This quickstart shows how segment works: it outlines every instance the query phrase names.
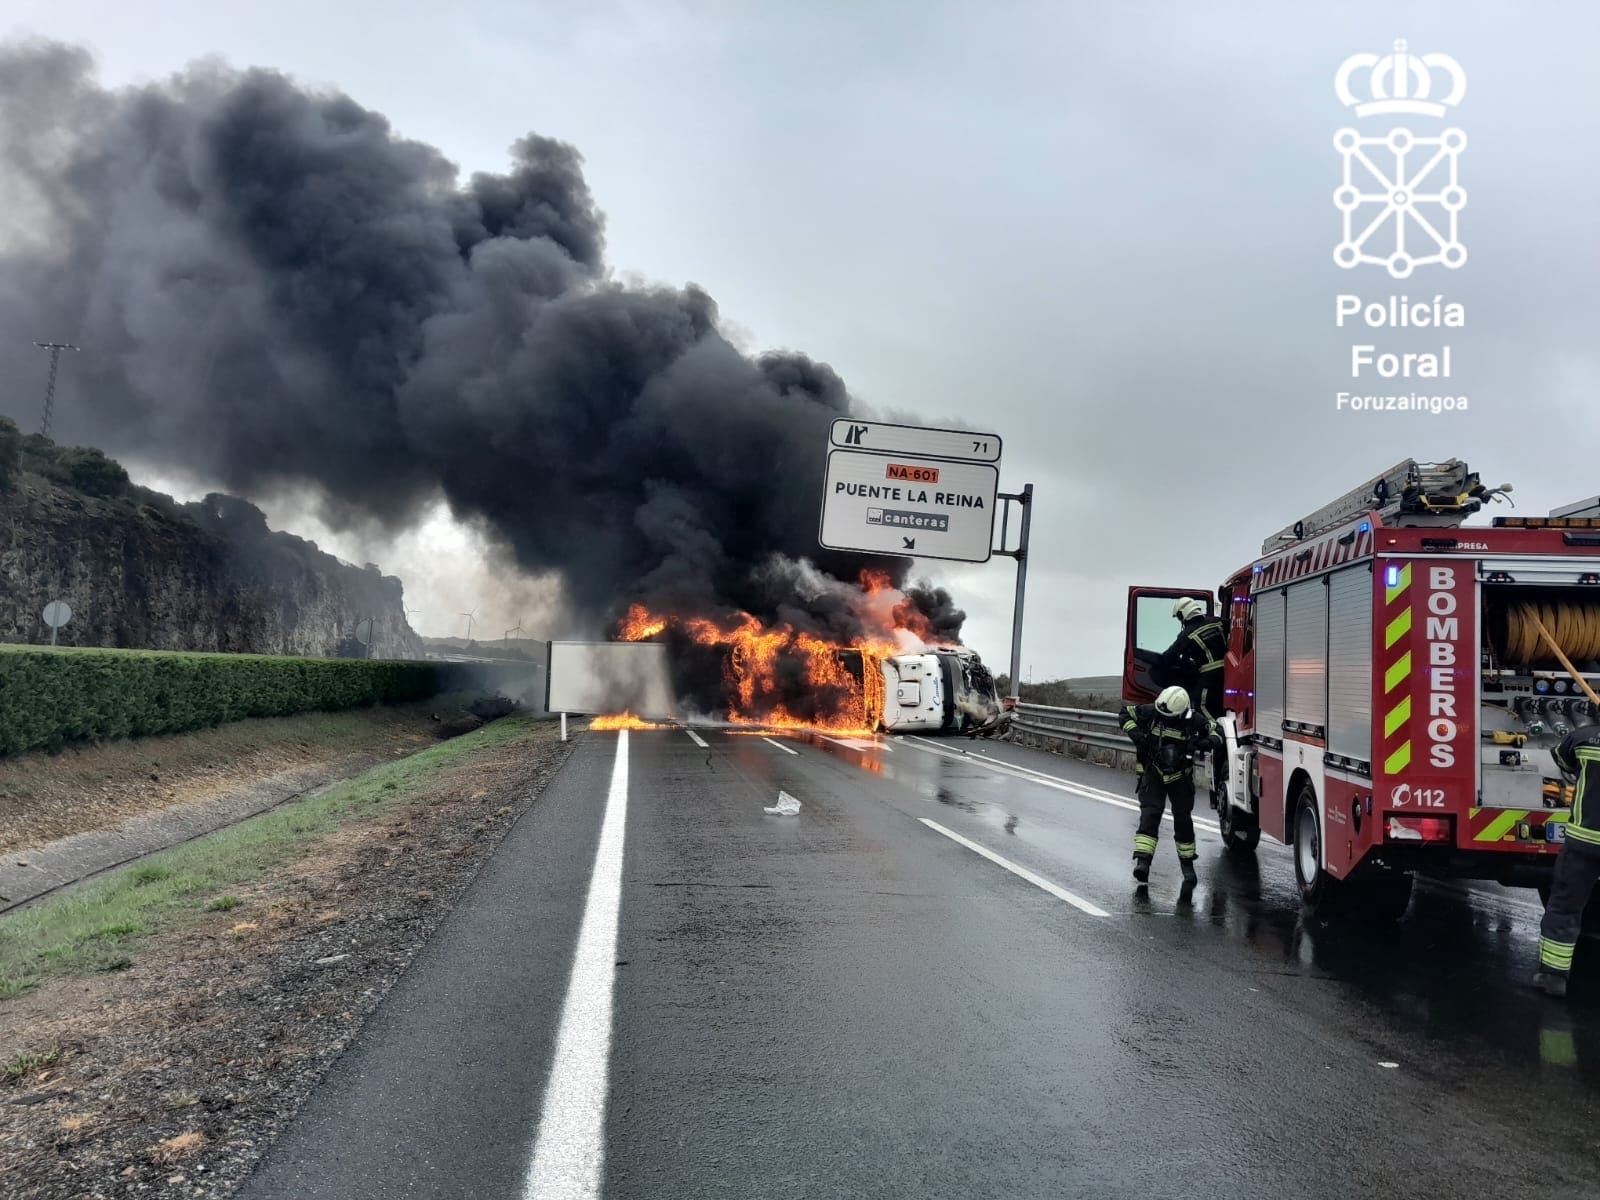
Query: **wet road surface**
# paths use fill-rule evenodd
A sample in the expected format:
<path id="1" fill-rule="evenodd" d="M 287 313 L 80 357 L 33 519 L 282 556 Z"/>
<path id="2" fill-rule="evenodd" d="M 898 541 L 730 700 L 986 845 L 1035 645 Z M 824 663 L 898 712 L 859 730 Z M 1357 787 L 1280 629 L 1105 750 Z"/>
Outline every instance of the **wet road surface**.
<path id="1" fill-rule="evenodd" d="M 245 1197 L 1003 1197 L 1400 1196 L 1592 1197 L 1600 1192 L 1600 971 L 1583 967 L 1565 1006 L 1528 991 L 1540 908 L 1533 892 L 1421 885 L 1404 921 L 1383 933 L 1320 923 L 1301 914 L 1287 850 L 1265 842 L 1252 860 L 1230 860 L 1202 813 L 1198 888 L 1182 890 L 1167 824 L 1150 887 L 1138 892 L 1129 874 L 1134 811 L 1130 776 L 1007 745 L 903 738 L 877 743 L 666 730 L 583 734 L 552 790 L 524 818 L 244 1190 Z M 767 815 L 782 789 L 802 802 L 797 817 Z"/>

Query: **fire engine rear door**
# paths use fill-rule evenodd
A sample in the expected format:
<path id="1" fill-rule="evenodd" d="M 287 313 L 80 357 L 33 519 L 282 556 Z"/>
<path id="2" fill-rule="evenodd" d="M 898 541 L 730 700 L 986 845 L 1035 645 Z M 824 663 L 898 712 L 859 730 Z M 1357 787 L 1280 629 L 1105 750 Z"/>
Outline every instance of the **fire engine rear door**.
<path id="1" fill-rule="evenodd" d="M 1216 603 L 1213 593 L 1200 589 L 1134 586 L 1129 588 L 1126 627 L 1122 695 L 1126 703 L 1150 703 L 1162 688 L 1171 683 L 1159 669 L 1159 657 L 1173 644 L 1181 630 L 1181 623 L 1173 614 L 1174 603 L 1181 598 L 1190 597 L 1204 603 L 1208 615 L 1215 615 Z"/>

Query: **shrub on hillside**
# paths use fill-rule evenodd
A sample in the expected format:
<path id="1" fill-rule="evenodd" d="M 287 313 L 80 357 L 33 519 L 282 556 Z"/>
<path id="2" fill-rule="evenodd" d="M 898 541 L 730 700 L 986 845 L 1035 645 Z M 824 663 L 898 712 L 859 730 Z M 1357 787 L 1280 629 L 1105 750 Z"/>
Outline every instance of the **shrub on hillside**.
<path id="1" fill-rule="evenodd" d="M 1067 708 L 1106 711 L 1117 711 L 1122 702 L 1119 696 L 1077 691 L 1068 680 L 1053 680 L 1034 683 L 1024 682 L 1020 689 L 1020 699 L 1025 703 Z M 1009 678 L 1001 675 L 997 680 L 997 689 L 1002 695 L 1009 694 Z"/>
<path id="2" fill-rule="evenodd" d="M 22 435 L 16 423 L 9 418 L 0 416 L 0 491 L 10 490 L 14 486 L 21 469 Z"/>
<path id="3" fill-rule="evenodd" d="M 70 447 L 60 451 L 55 461 L 46 473 L 55 481 L 89 496 L 108 498 L 120 496 L 128 491 L 130 484 L 129 476 L 123 466 L 95 448 Z"/>
<path id="4" fill-rule="evenodd" d="M 128 474 L 122 465 L 95 448 L 61 446 L 42 434 L 21 435 L 18 444 L 20 469 L 37 474 L 57 484 L 94 497 L 111 498 L 128 494 L 131 485 Z"/>

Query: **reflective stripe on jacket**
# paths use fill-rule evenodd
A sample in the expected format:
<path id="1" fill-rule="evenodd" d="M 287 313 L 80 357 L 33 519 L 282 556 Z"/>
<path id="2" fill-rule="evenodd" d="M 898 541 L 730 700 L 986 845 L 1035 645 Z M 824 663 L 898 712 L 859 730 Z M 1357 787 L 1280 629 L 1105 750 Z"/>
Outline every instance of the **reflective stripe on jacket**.
<path id="1" fill-rule="evenodd" d="M 1570 733 L 1552 754 L 1557 764 L 1566 773 L 1576 775 L 1577 779 L 1571 811 L 1568 819 L 1566 836 L 1569 841 L 1578 841 L 1600 849 L 1600 726 L 1589 726 Z"/>

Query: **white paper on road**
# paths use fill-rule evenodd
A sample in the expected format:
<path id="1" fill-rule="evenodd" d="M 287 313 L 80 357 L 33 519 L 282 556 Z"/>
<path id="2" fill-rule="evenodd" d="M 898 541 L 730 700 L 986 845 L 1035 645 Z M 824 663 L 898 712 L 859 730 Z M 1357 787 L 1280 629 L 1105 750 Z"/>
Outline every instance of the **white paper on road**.
<path id="1" fill-rule="evenodd" d="M 766 807 L 763 811 L 769 814 L 791 816 L 798 815 L 802 806 L 797 799 L 785 791 L 780 790 L 777 803 L 774 807 Z"/>

